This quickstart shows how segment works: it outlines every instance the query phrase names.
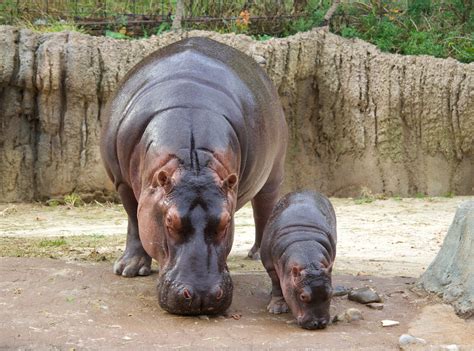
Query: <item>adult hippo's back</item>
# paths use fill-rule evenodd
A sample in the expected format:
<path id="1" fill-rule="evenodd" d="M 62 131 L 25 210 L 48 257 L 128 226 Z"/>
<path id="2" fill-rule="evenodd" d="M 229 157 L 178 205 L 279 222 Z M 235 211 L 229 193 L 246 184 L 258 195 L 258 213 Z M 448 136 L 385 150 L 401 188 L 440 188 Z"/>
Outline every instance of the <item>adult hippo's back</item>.
<path id="1" fill-rule="evenodd" d="M 175 43 L 157 51 L 146 58 L 129 72 L 109 102 L 105 113 L 106 121 L 102 131 L 101 152 L 108 174 L 115 184 L 128 215 L 127 245 L 124 254 L 114 265 L 114 273 L 126 276 L 146 275 L 150 273 L 151 256 L 159 262 L 160 272 L 158 283 L 160 305 L 169 312 L 181 314 L 206 314 L 223 312 L 230 305 L 232 298 L 232 285 L 225 260 L 232 247 L 235 211 L 251 199 L 256 223 L 256 241 L 249 255 L 257 256 L 264 227 L 276 201 L 283 178 L 283 169 L 287 139 L 287 127 L 277 93 L 268 76 L 251 58 L 228 46 L 206 38 L 190 38 Z"/>

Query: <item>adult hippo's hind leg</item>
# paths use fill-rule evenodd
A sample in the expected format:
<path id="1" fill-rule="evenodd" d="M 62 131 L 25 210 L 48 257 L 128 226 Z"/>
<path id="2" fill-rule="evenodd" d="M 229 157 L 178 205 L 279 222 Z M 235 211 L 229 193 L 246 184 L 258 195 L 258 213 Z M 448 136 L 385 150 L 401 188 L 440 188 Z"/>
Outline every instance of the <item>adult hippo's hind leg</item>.
<path id="1" fill-rule="evenodd" d="M 151 258 L 145 251 L 140 241 L 138 227 L 137 210 L 138 204 L 131 188 L 124 184 L 119 184 L 118 191 L 124 207 L 128 215 L 128 223 L 126 247 L 124 253 L 115 263 L 113 269 L 115 274 L 127 277 L 133 277 L 138 275 L 145 276 L 150 274 L 151 268 Z"/>

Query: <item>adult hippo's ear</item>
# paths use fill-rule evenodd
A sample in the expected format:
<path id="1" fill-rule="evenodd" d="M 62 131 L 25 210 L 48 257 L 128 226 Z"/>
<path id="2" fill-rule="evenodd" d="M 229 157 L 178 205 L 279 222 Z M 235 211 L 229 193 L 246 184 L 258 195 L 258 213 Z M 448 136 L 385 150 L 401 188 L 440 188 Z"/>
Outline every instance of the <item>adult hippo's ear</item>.
<path id="1" fill-rule="evenodd" d="M 223 180 L 223 187 L 229 190 L 233 189 L 236 185 L 238 181 L 238 177 L 237 176 L 235 173 L 233 173 L 229 175 Z"/>
<path id="2" fill-rule="evenodd" d="M 167 193 L 171 192 L 172 184 L 171 176 L 164 170 L 160 170 L 154 174 L 154 176 L 152 180 L 152 187 L 155 188 L 162 187 L 165 191 Z"/>

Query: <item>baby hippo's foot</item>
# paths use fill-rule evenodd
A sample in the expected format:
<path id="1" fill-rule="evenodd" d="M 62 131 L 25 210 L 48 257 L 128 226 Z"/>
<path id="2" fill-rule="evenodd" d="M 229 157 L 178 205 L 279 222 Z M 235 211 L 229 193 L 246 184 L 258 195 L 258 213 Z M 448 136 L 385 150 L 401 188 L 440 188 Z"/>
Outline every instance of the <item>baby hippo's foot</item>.
<path id="1" fill-rule="evenodd" d="M 249 252 L 248 255 L 249 258 L 255 260 L 260 260 L 260 250 L 254 243 L 254 245 Z"/>
<path id="2" fill-rule="evenodd" d="M 142 249 L 130 250 L 126 247 L 125 253 L 115 263 L 113 269 L 114 273 L 126 277 L 134 277 L 138 275 L 143 276 L 148 276 L 151 272 L 151 257 Z"/>
<path id="3" fill-rule="evenodd" d="M 283 297 L 272 297 L 270 302 L 267 307 L 268 312 L 275 314 L 287 313 L 289 309 L 288 306 Z"/>

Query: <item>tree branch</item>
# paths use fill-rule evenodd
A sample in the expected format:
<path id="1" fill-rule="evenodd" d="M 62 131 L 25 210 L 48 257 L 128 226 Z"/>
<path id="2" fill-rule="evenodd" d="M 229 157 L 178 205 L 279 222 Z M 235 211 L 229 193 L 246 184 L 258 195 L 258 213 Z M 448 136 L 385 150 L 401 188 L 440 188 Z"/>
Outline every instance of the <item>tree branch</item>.
<path id="1" fill-rule="evenodd" d="M 322 26 L 328 26 L 330 21 L 332 17 L 336 11 L 340 3 L 340 0 L 333 0 L 333 2 L 331 6 L 327 12 L 324 17 L 324 20 Z"/>

